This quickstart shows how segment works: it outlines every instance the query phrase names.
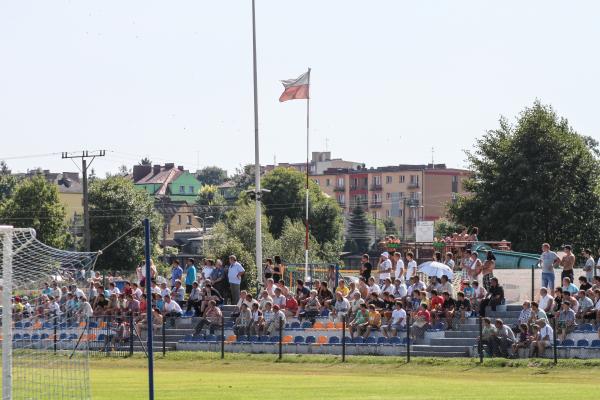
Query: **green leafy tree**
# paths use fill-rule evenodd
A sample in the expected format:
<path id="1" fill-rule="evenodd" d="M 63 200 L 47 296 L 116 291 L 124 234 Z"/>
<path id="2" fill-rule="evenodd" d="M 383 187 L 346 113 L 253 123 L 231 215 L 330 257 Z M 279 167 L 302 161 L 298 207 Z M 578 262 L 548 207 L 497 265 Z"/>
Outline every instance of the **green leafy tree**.
<path id="1" fill-rule="evenodd" d="M 139 165 L 150 166 L 152 165 L 152 161 L 147 157 L 145 157 L 141 159 Z"/>
<path id="2" fill-rule="evenodd" d="M 8 224 L 16 227 L 35 228 L 37 239 L 50 246 L 58 248 L 66 248 L 69 238 L 65 221 L 65 210 L 59 199 L 57 186 L 47 182 L 42 175 L 37 175 L 29 179 L 24 179 L 15 186 L 13 182 L 8 183 L 9 191 L 9 196 L 0 203 L 0 220 L 4 224 Z"/>
<path id="3" fill-rule="evenodd" d="M 241 168 L 237 168 L 235 173 L 232 177 L 232 179 L 235 184 L 237 190 L 241 192 L 249 189 L 249 188 L 254 186 L 255 182 L 255 166 L 252 164 L 248 164 Z"/>
<path id="4" fill-rule="evenodd" d="M 475 150 L 467 153 L 468 160 L 473 177 L 464 186 L 472 195 L 461 199 L 450 207 L 450 213 L 457 222 L 467 226 L 479 226 L 480 238 L 491 240 L 511 240 L 515 249 L 525 251 L 539 251 L 540 243 L 549 242 L 553 247 L 568 243 L 586 247 L 595 245 L 600 232 L 600 199 L 598 192 L 600 170 L 597 158 L 598 151 L 596 142 L 580 135 L 570 127 L 567 120 L 559 117 L 551 107 L 536 101 L 533 106 L 524 110 L 513 127 L 506 119 L 502 118 L 498 129 L 489 131 L 476 142 Z"/>
<path id="5" fill-rule="evenodd" d="M 159 214 L 155 211 L 152 198 L 143 191 L 137 190 L 131 181 L 123 177 L 115 176 L 103 180 L 97 179 L 90 186 L 89 193 L 90 215 L 91 245 L 92 249 L 97 250 L 103 249 L 134 226 L 140 226 L 124 236 L 105 250 L 99 259 L 96 266 L 101 269 L 133 270 L 138 262 L 144 258 L 144 235 L 141 223 L 145 217 L 150 219 L 151 231 L 151 243 L 158 243 L 158 236 L 163 224 L 162 219 Z"/>
<path id="6" fill-rule="evenodd" d="M 465 226 L 458 224 L 453 221 L 446 218 L 441 218 L 434 222 L 434 231 L 436 236 L 443 238 L 448 236 L 452 236 L 453 233 L 461 233 Z"/>
<path id="7" fill-rule="evenodd" d="M 287 168 L 276 168 L 264 176 L 262 180 L 262 186 L 271 192 L 264 193 L 262 199 L 266 214 L 269 219 L 269 229 L 275 238 L 280 237 L 286 219 L 293 221 L 304 221 L 306 209 L 305 200 L 305 175 L 295 170 Z M 320 244 L 328 242 L 339 244 L 341 249 L 341 239 L 343 232 L 342 212 L 335 200 L 325 195 L 312 180 L 309 184 L 309 226 L 310 232 Z"/>
<path id="8" fill-rule="evenodd" d="M 222 218 L 227 208 L 227 202 L 219 192 L 218 187 L 213 185 L 204 185 L 200 190 L 197 197 L 196 202 L 197 213 L 203 218 L 207 218 L 206 223 L 210 220 L 214 223 Z"/>
<path id="9" fill-rule="evenodd" d="M 207 166 L 197 171 L 197 179 L 204 185 L 219 185 L 227 180 L 227 171 L 223 169 L 216 166 Z"/>
<path id="10" fill-rule="evenodd" d="M 362 207 L 358 206 L 353 209 L 348 221 L 348 225 L 346 237 L 345 250 L 352 252 L 364 252 L 368 250 L 371 241 L 370 238 L 370 231 L 368 219 L 364 210 Z"/>
<path id="11" fill-rule="evenodd" d="M 397 237 L 398 237 L 398 229 L 393 219 L 391 218 L 387 218 L 383 220 L 383 222 L 386 236 L 387 235 L 393 235 Z"/>
<path id="12" fill-rule="evenodd" d="M 0 175 L 9 175 L 11 172 L 8 166 L 4 160 L 0 160 Z"/>

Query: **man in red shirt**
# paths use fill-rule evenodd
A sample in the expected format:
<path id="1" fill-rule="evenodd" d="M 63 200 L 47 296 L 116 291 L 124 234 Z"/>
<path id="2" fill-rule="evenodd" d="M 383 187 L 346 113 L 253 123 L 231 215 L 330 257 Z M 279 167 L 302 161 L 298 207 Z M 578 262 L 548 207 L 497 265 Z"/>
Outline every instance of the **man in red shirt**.
<path id="1" fill-rule="evenodd" d="M 283 310 L 286 317 L 297 317 L 299 305 L 298 307 L 298 301 L 288 291 L 288 295 L 286 297 L 285 309 Z"/>

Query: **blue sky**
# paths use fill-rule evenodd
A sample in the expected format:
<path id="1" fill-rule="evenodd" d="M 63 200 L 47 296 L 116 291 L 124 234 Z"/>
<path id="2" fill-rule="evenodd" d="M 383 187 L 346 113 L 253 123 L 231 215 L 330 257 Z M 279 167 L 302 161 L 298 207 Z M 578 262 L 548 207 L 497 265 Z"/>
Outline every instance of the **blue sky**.
<path id="1" fill-rule="evenodd" d="M 600 35 L 600 3 L 593 1 L 419 1 L 257 0 L 257 21 L 261 162 L 301 162 L 305 156 L 305 101 L 278 102 L 282 87 L 278 80 L 295 77 L 312 67 L 311 150 L 324 150 L 326 141 L 334 156 L 374 166 L 429 162 L 435 146 L 435 161 L 458 167 L 464 166 L 464 153 L 485 130 L 495 128 L 500 114 L 513 118 L 537 98 L 552 105 L 581 133 L 600 139 L 597 99 L 600 92 L 598 39 Z M 97 172 L 114 171 L 122 164 L 132 165 L 145 155 L 159 163 L 171 161 L 191 169 L 205 165 L 218 165 L 229 170 L 254 161 L 250 0 L 192 1 L 24 1 L 0 2 L 0 133 L 0 154 L 15 171 L 40 166 L 57 171 L 76 169 L 71 162 L 54 155 L 25 158 L 14 157 L 89 149 L 108 149 L 107 157 L 95 161 Z"/>

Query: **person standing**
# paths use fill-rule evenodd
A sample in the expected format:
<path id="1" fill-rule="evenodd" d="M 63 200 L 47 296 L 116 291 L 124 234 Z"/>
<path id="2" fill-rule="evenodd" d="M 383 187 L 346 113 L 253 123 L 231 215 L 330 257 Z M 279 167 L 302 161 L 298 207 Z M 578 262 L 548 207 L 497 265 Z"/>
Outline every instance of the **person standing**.
<path id="1" fill-rule="evenodd" d="M 400 252 L 395 252 L 393 255 L 396 264 L 395 267 L 395 280 L 401 279 L 404 274 L 405 264 L 404 266 L 404 261 L 402 260 L 402 256 Z"/>
<path id="2" fill-rule="evenodd" d="M 410 251 L 409 250 L 406 254 L 407 264 L 407 269 L 405 275 L 405 282 L 406 280 L 408 286 L 410 283 L 410 279 L 413 277 L 417 276 L 417 263 L 414 259 L 414 254 Z"/>
<path id="3" fill-rule="evenodd" d="M 274 258 L 273 272 L 272 276 L 274 283 L 278 283 L 283 277 L 284 273 L 284 266 L 280 256 L 276 255 Z"/>
<path id="4" fill-rule="evenodd" d="M 571 282 L 575 281 L 574 280 L 574 273 L 573 269 L 576 261 L 574 254 L 572 252 L 572 245 L 565 245 L 564 248 L 565 254 L 560 261 L 559 265 L 564 269 L 561 272 L 561 280 L 565 278 L 565 277 L 569 277 Z"/>
<path id="5" fill-rule="evenodd" d="M 197 275 L 197 271 L 195 266 L 194 263 L 194 259 L 192 258 L 188 258 L 186 262 L 186 268 L 185 272 L 186 276 L 185 281 L 186 288 L 185 289 L 186 294 L 192 293 L 191 292 L 193 287 L 192 286 L 194 282 L 196 282 Z"/>
<path id="6" fill-rule="evenodd" d="M 379 284 L 383 286 L 385 279 L 390 278 L 392 269 L 392 263 L 389 258 L 389 253 L 386 251 L 381 254 L 379 261 L 378 267 L 379 273 Z"/>
<path id="7" fill-rule="evenodd" d="M 491 286 L 490 281 L 494 277 L 493 273 L 496 263 L 496 258 L 492 251 L 487 251 L 486 260 L 483 265 L 482 269 L 483 281 L 483 286 L 488 292 Z"/>
<path id="8" fill-rule="evenodd" d="M 171 264 L 172 268 L 171 273 L 171 289 L 175 287 L 175 283 L 177 280 L 181 280 L 183 275 L 183 270 L 180 266 L 180 264 L 179 260 L 175 259 L 174 258 Z"/>
<path id="9" fill-rule="evenodd" d="M 229 266 L 227 275 L 230 287 L 232 303 L 230 304 L 237 304 L 239 299 L 241 282 L 242 277 L 245 273 L 245 270 L 241 264 L 237 260 L 236 255 L 229 255 Z"/>
<path id="10" fill-rule="evenodd" d="M 554 268 L 559 265 L 560 259 L 556 253 L 550 250 L 550 245 L 547 243 L 543 243 L 542 248 L 542 253 L 540 256 L 539 265 L 541 265 L 542 271 L 542 281 L 541 286 L 545 287 L 550 289 L 550 294 L 554 297 L 555 277 L 554 272 Z"/>
<path id="11" fill-rule="evenodd" d="M 361 258 L 361 262 L 360 275 L 364 278 L 365 282 L 369 282 L 368 281 L 371 276 L 372 270 L 372 265 L 369 261 L 369 255 L 367 254 L 363 254 Z"/>
<path id="12" fill-rule="evenodd" d="M 586 277 L 588 282 L 592 282 L 594 274 L 594 268 L 595 262 L 594 258 L 590 249 L 585 249 L 583 253 L 584 253 L 585 263 L 583 270 L 586 274 Z"/>

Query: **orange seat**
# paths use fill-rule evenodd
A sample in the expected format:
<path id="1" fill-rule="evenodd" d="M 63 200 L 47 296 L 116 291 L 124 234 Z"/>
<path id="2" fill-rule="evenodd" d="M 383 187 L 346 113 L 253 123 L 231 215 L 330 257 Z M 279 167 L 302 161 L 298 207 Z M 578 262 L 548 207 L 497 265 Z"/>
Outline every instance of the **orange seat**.
<path id="1" fill-rule="evenodd" d="M 88 334 L 86 339 L 89 341 L 93 341 L 96 340 L 96 334 Z"/>
<path id="2" fill-rule="evenodd" d="M 86 324 L 86 323 L 85 321 L 81 321 L 79 324 L 80 329 L 81 328 L 85 328 Z"/>
<path id="3" fill-rule="evenodd" d="M 328 340 L 329 339 L 325 336 L 319 336 L 317 340 L 317 344 L 327 344 Z"/>
<path id="4" fill-rule="evenodd" d="M 42 328 L 42 323 L 40 321 L 36 321 L 32 326 L 33 331 L 34 330 L 37 330 Z"/>
<path id="5" fill-rule="evenodd" d="M 330 322 L 327 322 L 326 327 L 328 329 L 334 329 L 335 327 L 334 323 L 332 321 L 328 321 Z"/>
<path id="6" fill-rule="evenodd" d="M 314 323 L 313 328 L 316 329 L 323 329 L 324 327 L 322 322 L 318 321 Z"/>
<path id="7" fill-rule="evenodd" d="M 103 321 L 102 321 L 98 324 L 98 328 L 103 329 L 101 328 L 105 328 L 107 327 L 107 323 Z"/>
<path id="8" fill-rule="evenodd" d="M 343 329 L 344 324 L 342 323 L 344 322 L 339 321 L 341 322 L 336 322 L 335 325 L 335 329 Z"/>
<path id="9" fill-rule="evenodd" d="M 225 341 L 227 343 L 231 343 L 236 341 L 237 337 L 236 335 L 231 335 L 227 337 Z"/>
<path id="10" fill-rule="evenodd" d="M 288 336 L 284 336 L 282 340 L 282 343 L 286 344 L 287 343 L 291 343 L 293 341 L 293 337 L 290 335 L 286 335 Z"/>

